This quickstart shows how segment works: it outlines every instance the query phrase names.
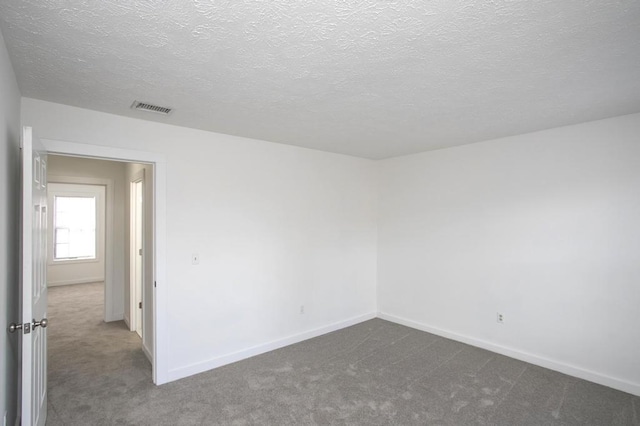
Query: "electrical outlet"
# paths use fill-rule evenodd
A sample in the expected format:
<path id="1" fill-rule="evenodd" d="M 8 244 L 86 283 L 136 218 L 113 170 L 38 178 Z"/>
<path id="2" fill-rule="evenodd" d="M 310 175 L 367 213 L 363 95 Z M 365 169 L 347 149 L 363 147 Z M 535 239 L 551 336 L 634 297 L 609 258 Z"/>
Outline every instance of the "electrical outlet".
<path id="1" fill-rule="evenodd" d="M 198 265 L 200 261 L 200 259 L 199 254 L 195 253 L 191 255 L 192 265 Z"/>
<path id="2" fill-rule="evenodd" d="M 301 305 L 300 308 L 300 313 L 301 315 L 305 313 L 305 309 L 304 305 Z"/>
<path id="3" fill-rule="evenodd" d="M 502 313 L 498 312 L 497 315 L 497 322 L 500 324 L 504 324 L 504 319 L 505 321 L 504 315 Z"/>

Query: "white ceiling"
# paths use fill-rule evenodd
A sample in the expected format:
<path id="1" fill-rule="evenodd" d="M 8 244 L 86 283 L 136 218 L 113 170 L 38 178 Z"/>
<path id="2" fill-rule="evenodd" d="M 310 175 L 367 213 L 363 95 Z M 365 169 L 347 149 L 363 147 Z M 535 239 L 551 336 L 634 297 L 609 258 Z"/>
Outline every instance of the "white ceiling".
<path id="1" fill-rule="evenodd" d="M 640 111 L 640 2 L 636 0 L 439 0 L 425 1 L 317 0 L 296 1 L 182 0 L 74 0 L 0 0 L 0 25 L 24 96 L 139 118 L 376 159 L 463 144 Z M 176 108 L 169 118 L 128 109 L 135 99 Z"/>

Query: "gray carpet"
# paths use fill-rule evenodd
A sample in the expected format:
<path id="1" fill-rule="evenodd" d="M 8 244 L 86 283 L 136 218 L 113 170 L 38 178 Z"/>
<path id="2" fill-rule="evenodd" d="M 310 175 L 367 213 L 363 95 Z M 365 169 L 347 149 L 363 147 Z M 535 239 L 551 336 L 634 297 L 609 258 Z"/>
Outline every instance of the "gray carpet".
<path id="1" fill-rule="evenodd" d="M 120 322 L 106 324 L 102 322 L 102 285 L 91 284 L 51 288 L 49 295 L 49 425 L 404 425 L 640 425 L 640 398 L 443 338 L 377 319 L 254 358 L 158 387 L 152 384 L 150 365 L 141 350 L 139 338 Z"/>

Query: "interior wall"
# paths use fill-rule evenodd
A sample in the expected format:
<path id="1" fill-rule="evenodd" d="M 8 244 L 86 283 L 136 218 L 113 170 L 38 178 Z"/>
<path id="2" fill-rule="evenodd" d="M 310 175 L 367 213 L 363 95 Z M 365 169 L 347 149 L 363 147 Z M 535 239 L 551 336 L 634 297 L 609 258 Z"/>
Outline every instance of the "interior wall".
<path id="1" fill-rule="evenodd" d="M 112 206 L 113 212 L 113 229 L 109 229 L 109 222 L 106 226 L 106 232 L 112 232 L 113 250 L 112 286 L 113 303 L 112 310 L 107 316 L 110 320 L 124 319 L 125 266 L 125 188 L 126 174 L 125 163 L 92 159 L 53 155 L 49 155 L 49 181 L 55 181 L 59 177 L 79 178 L 82 183 L 91 183 L 91 179 L 105 179 L 113 182 L 113 200 L 111 200 L 108 193 L 106 202 Z M 45 134 L 38 133 L 40 138 L 46 138 Z M 34 127 L 35 131 L 39 132 L 38 128 Z M 55 273 L 52 279 L 56 278 Z"/>
<path id="2" fill-rule="evenodd" d="M 48 213 L 48 221 L 50 225 L 48 231 L 47 287 L 52 287 L 56 286 L 105 281 L 105 257 L 106 197 L 105 187 L 101 185 L 81 184 L 53 183 L 49 180 L 48 189 L 48 203 L 50 207 Z M 81 260 L 54 260 L 54 198 L 59 195 L 63 196 L 84 195 L 90 195 L 96 198 L 97 219 L 96 226 L 96 254 L 95 259 Z"/>
<path id="3" fill-rule="evenodd" d="M 43 138 L 160 152 L 167 157 L 167 211 L 170 366 L 175 376 L 230 354 L 347 319 L 368 316 L 376 307 L 376 270 L 378 282 L 378 307 L 383 317 L 423 328 L 630 391 L 640 389 L 640 360 L 638 261 L 640 250 L 639 201 L 640 115 L 632 115 L 382 161 L 372 161 L 132 119 L 23 98 L 23 122 L 37 128 Z M 503 325 L 495 322 L 498 311 L 506 317 Z M 193 253 L 199 254 L 200 265 L 190 264 Z"/>
<path id="4" fill-rule="evenodd" d="M 0 329 L 2 333 L 0 340 L 0 420 L 9 426 L 15 423 L 18 402 L 17 397 L 19 364 L 18 359 L 18 333 L 10 334 L 5 331 L 11 322 L 19 321 L 19 255 L 20 173 L 19 167 L 20 163 L 20 94 L 2 34 L 0 34 L 0 203 L 1 207 L 0 212 Z"/>
<path id="5" fill-rule="evenodd" d="M 640 114 L 636 114 L 382 161 L 380 165 L 378 272 L 378 306 L 384 317 L 452 337 L 638 394 L 640 390 L 640 229 Z M 497 312 L 504 314 L 504 324 L 497 323 Z"/>
<path id="6" fill-rule="evenodd" d="M 144 290 L 143 347 L 148 357 L 152 357 L 153 349 L 153 313 L 154 263 L 154 196 L 154 174 L 152 165 L 133 163 L 126 163 L 127 182 L 126 187 L 126 213 L 125 229 L 130 230 L 130 183 L 136 174 L 144 169 L 144 220 L 145 224 L 143 245 L 146 253 L 144 257 L 145 263 L 143 267 L 145 272 L 144 277 Z M 125 256 L 126 277 L 125 294 L 125 307 L 129 306 L 130 300 L 130 239 L 130 234 L 127 230 L 125 242 L 126 251 Z M 128 316 L 128 310 L 125 308 L 125 315 Z"/>
<path id="7" fill-rule="evenodd" d="M 324 329 L 372 317 L 376 309 L 376 167 L 373 161 L 290 146 L 144 121 L 36 100 L 23 98 L 23 123 L 33 126 L 44 138 L 154 152 L 166 156 L 167 280 L 168 305 L 169 375 L 174 379 L 206 369 L 237 353 L 248 353 L 258 347 Z M 199 255 L 200 263 L 194 266 L 190 259 L 195 252 Z"/>

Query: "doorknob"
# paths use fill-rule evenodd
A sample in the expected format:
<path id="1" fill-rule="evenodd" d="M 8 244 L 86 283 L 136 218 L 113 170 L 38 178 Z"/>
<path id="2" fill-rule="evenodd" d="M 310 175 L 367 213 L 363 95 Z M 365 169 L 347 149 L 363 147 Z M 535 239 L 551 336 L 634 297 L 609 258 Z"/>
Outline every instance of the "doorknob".
<path id="1" fill-rule="evenodd" d="M 32 329 L 34 329 L 39 326 L 43 327 L 41 328 L 46 328 L 48 324 L 48 322 L 47 318 L 44 318 L 40 321 L 35 321 L 35 319 L 33 319 L 33 322 Z"/>
<path id="2" fill-rule="evenodd" d="M 23 328 L 23 325 L 21 324 L 11 323 L 8 328 L 9 333 L 13 333 Z"/>

